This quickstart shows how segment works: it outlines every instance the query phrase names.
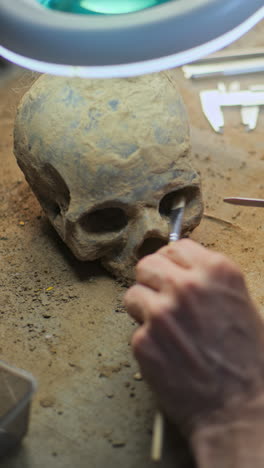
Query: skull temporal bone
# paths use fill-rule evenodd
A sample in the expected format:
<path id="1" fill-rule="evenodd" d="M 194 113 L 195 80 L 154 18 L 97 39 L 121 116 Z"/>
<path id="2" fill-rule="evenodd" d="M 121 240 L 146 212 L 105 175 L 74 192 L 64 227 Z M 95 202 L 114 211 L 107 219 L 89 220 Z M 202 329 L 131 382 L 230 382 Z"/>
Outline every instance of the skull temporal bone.
<path id="1" fill-rule="evenodd" d="M 96 80 L 66 79 L 59 77 L 41 76 L 24 97 L 19 108 L 15 126 L 15 156 L 31 187 L 52 224 L 77 258 L 84 261 L 100 258 L 105 267 L 117 276 L 126 279 L 133 279 L 133 268 L 137 260 L 150 250 L 165 244 L 168 240 L 170 199 L 185 191 L 187 205 L 182 233 L 190 232 L 201 220 L 202 206 L 199 176 L 189 165 L 190 146 L 188 122 L 181 98 L 165 73 L 130 79 Z"/>

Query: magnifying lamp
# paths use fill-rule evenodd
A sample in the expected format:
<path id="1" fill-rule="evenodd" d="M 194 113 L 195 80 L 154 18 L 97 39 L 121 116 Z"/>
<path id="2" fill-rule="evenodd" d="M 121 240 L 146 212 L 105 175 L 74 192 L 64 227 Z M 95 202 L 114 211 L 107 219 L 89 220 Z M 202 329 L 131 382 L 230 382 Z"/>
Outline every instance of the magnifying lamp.
<path id="1" fill-rule="evenodd" d="M 263 0 L 0 0 L 0 53 L 4 58 L 21 66 L 37 71 L 60 75 L 97 78 L 116 77 L 124 77 L 159 71 L 191 62 L 228 45 L 245 33 L 264 17 L 264 7 Z"/>

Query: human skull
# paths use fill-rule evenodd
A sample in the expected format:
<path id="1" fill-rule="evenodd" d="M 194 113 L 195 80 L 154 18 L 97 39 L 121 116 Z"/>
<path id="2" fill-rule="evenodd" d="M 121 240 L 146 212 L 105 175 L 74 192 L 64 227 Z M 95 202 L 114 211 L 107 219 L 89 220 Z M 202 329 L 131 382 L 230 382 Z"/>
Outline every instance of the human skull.
<path id="1" fill-rule="evenodd" d="M 189 165 L 190 146 L 188 122 L 185 109 L 177 91 L 165 73 L 127 79 L 95 80 L 69 79 L 44 75 L 38 79 L 23 99 L 19 107 L 15 127 L 15 154 L 19 165 L 50 221 L 60 236 L 77 258 L 83 261 L 101 259 L 104 266 L 120 279 L 128 281 L 133 279 L 135 263 L 142 257 L 168 242 L 170 224 L 169 217 L 172 200 L 184 193 L 187 201 L 182 233 L 186 234 L 199 224 L 202 214 L 202 205 L 199 176 Z"/>

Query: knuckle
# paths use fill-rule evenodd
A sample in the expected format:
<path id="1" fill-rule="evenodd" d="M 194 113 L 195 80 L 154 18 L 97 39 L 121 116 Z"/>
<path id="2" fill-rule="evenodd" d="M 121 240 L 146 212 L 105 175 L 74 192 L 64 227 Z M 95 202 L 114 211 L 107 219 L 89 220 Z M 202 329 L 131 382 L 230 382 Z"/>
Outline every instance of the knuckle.
<path id="1" fill-rule="evenodd" d="M 240 277 L 242 280 L 243 276 L 242 273 L 239 268 L 238 265 L 236 265 L 233 261 L 229 261 L 229 268 L 228 266 L 230 274 L 234 277 Z"/>
<path id="2" fill-rule="evenodd" d="M 150 316 L 152 324 L 160 326 L 159 325 L 163 322 L 164 318 L 164 308 L 160 307 L 162 306 L 156 306 L 152 308 L 151 314 Z"/>
<path id="3" fill-rule="evenodd" d="M 129 306 L 129 305 L 135 296 L 136 292 L 136 286 L 133 286 L 127 290 L 124 296 L 123 300 L 124 304 L 126 307 Z"/>
<path id="4" fill-rule="evenodd" d="M 164 278 L 164 284 L 166 284 L 167 288 L 169 288 L 171 290 L 176 290 L 178 286 L 177 276 L 167 273 Z"/>
<path id="5" fill-rule="evenodd" d="M 229 264 L 229 260 L 223 255 L 219 253 L 212 253 L 209 263 L 210 270 L 217 273 L 222 271 L 228 269 Z"/>
<path id="6" fill-rule="evenodd" d="M 142 259 L 136 264 L 135 269 L 136 275 L 141 272 L 144 267 L 145 263 L 145 257 Z"/>
<path id="7" fill-rule="evenodd" d="M 177 294 L 177 299 L 179 303 L 181 305 L 189 303 L 190 300 L 195 301 L 202 297 L 204 293 L 204 283 L 202 278 L 201 278 L 197 275 L 188 275 L 182 280 L 179 288 Z"/>
<path id="8" fill-rule="evenodd" d="M 181 287 L 182 292 L 189 295 L 190 294 L 196 293 L 199 289 L 200 291 L 200 282 L 198 278 L 195 278 L 190 275 L 189 276 L 185 278 L 182 282 Z"/>
<path id="9" fill-rule="evenodd" d="M 153 254 L 143 257 L 139 262 L 138 262 L 135 268 L 136 274 L 140 273 L 150 266 L 152 264 L 153 258 Z"/>
<path id="10" fill-rule="evenodd" d="M 234 262 L 224 255 L 219 253 L 214 253 L 211 258 L 210 265 L 210 269 L 214 274 L 236 277 L 242 277 L 242 273 L 241 273 L 239 268 Z"/>
<path id="11" fill-rule="evenodd" d="M 148 345 L 148 336 L 147 331 L 145 328 L 141 327 L 136 331 L 132 337 L 131 342 L 132 348 L 134 353 L 137 358 L 140 358 L 143 353 Z"/>
<path id="12" fill-rule="evenodd" d="M 197 244 L 194 241 L 188 238 L 183 238 L 181 239 L 173 245 L 177 246 L 175 247 L 180 247 L 180 246 L 184 248 L 187 248 L 191 246 L 192 245 Z"/>
<path id="13" fill-rule="evenodd" d="M 183 238 L 176 242 L 175 244 L 176 248 L 182 251 L 185 251 L 196 252 L 196 254 L 198 249 L 198 253 L 202 247 L 201 244 L 199 244 L 193 240 L 189 238 Z"/>
<path id="14" fill-rule="evenodd" d="M 157 253 L 160 255 L 163 255 L 167 253 L 170 246 L 171 245 L 164 245 L 164 246 L 159 248 L 156 252 Z"/>
<path id="15" fill-rule="evenodd" d="M 172 310 L 172 308 L 171 304 L 167 301 L 162 301 L 153 306 L 150 316 L 151 322 L 153 327 L 157 327 L 159 328 L 163 327 L 166 322 L 167 317 L 171 314 Z"/>

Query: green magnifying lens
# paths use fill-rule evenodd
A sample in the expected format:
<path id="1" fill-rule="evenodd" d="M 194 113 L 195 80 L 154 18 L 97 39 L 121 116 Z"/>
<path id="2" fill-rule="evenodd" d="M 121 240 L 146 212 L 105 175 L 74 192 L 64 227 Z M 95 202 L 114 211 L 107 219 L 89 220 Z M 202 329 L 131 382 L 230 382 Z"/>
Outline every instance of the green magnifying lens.
<path id="1" fill-rule="evenodd" d="M 171 0 L 101 0 L 38 0 L 40 4 L 50 9 L 60 11 L 71 13 L 80 14 L 106 14 L 110 15 L 115 14 L 123 14 L 130 13 L 138 11 L 165 3 Z"/>

